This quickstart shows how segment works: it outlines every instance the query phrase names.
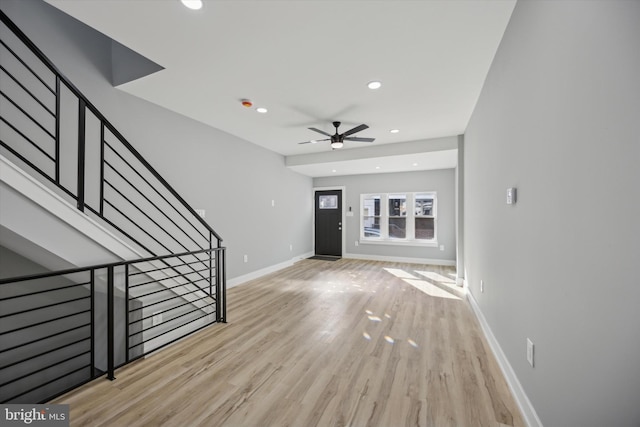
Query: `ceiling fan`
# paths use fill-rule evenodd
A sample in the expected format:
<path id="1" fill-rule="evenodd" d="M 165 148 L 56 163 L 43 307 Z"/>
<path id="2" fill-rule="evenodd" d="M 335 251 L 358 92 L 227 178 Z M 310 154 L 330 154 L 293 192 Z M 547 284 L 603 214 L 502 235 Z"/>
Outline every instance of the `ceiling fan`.
<path id="1" fill-rule="evenodd" d="M 338 129 L 341 124 L 339 121 L 335 121 L 332 123 L 336 130 L 334 136 L 322 130 L 313 127 L 307 128 L 309 129 L 329 137 L 329 138 L 317 140 L 312 140 L 299 143 L 300 144 L 316 143 L 322 141 L 331 141 L 331 149 L 338 149 L 343 147 L 345 141 L 369 142 L 373 142 L 376 138 L 356 137 L 348 136 L 358 132 L 359 132 L 368 128 L 368 125 L 362 124 L 342 133 L 343 134 L 338 133 Z"/>

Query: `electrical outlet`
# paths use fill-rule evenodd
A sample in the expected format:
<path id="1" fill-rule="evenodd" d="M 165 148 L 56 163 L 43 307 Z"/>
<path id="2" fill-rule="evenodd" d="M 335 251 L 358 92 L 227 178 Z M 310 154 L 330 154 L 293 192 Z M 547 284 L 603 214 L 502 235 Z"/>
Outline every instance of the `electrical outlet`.
<path id="1" fill-rule="evenodd" d="M 247 263 L 248 261 L 248 255 L 245 254 L 244 257 L 244 263 Z"/>
<path id="2" fill-rule="evenodd" d="M 290 251 L 293 251 L 293 246 L 294 245 L 290 244 Z"/>
<path id="3" fill-rule="evenodd" d="M 480 292 L 483 293 L 484 293 L 484 282 L 482 279 L 480 282 Z"/>
<path id="4" fill-rule="evenodd" d="M 160 311 L 158 312 L 156 312 L 152 313 L 152 326 L 155 326 L 161 323 L 162 323 L 162 314 L 164 314 Z"/>
<path id="5" fill-rule="evenodd" d="M 527 351 L 526 355 L 528 363 L 533 367 L 534 367 L 534 345 L 532 341 L 528 338 L 527 339 Z"/>
<path id="6" fill-rule="evenodd" d="M 439 249 L 441 250 L 439 251 L 444 251 L 445 250 L 445 246 L 444 245 L 440 245 Z"/>
<path id="7" fill-rule="evenodd" d="M 355 247 L 358 247 L 359 246 L 359 242 L 357 241 L 354 242 Z"/>
<path id="8" fill-rule="evenodd" d="M 271 206 L 274 207 L 275 207 L 275 200 L 272 200 L 271 202 Z"/>
<path id="9" fill-rule="evenodd" d="M 206 213 L 205 209 L 195 209 L 195 211 L 201 218 L 205 218 L 205 213 Z"/>

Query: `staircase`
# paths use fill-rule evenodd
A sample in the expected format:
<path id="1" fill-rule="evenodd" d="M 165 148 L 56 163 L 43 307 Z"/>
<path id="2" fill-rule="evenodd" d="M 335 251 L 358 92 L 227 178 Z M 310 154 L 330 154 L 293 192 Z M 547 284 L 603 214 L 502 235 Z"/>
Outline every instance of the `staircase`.
<path id="1" fill-rule="evenodd" d="M 11 236 L 19 254 L 7 249 L 4 253 L 45 272 L 10 278 L 0 272 L 0 403 L 41 403 L 102 375 L 114 380 L 116 369 L 212 324 L 226 321 L 226 252 L 221 238 L 133 147 L 81 92 L 71 83 L 4 13 L 0 11 L 0 209 L 0 236 Z"/>

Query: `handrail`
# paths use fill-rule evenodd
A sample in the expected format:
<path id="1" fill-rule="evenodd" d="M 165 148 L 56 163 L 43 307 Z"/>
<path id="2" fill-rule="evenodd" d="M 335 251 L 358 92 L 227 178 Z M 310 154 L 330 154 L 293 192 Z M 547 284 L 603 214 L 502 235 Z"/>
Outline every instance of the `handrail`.
<path id="1" fill-rule="evenodd" d="M 84 104 L 108 129 L 145 167 L 183 206 L 186 209 L 218 240 L 218 248 L 223 240 L 223 239 L 177 192 L 146 160 L 94 105 L 87 98 L 78 88 L 65 77 L 62 73 L 26 35 L 4 12 L 0 10 L 0 20 L 11 29 L 16 36 L 47 66 L 74 95 L 81 99 Z"/>

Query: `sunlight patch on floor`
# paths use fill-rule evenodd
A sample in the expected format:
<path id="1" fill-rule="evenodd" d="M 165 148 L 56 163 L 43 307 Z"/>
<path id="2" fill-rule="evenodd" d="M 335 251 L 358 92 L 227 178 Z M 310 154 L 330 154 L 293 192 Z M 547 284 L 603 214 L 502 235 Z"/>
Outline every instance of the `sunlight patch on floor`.
<path id="1" fill-rule="evenodd" d="M 399 278 L 406 279 L 417 279 L 419 278 L 406 271 L 401 269 L 391 268 L 382 268 L 386 271 L 390 273 Z"/>
<path id="2" fill-rule="evenodd" d="M 420 280 L 404 279 L 404 281 L 419 290 L 433 297 L 445 298 L 452 299 L 460 300 L 460 298 L 452 293 L 426 281 Z"/>

